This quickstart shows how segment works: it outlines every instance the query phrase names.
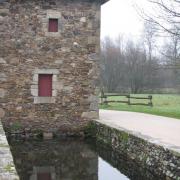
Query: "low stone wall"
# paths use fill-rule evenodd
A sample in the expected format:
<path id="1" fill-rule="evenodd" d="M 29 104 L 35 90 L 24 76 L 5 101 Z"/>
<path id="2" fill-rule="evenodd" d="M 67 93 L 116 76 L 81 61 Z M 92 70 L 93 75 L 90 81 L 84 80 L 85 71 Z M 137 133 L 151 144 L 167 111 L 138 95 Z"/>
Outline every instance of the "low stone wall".
<path id="1" fill-rule="evenodd" d="M 95 135 L 97 140 L 97 143 L 101 143 L 107 146 L 113 150 L 113 151 L 124 155 L 128 157 L 128 159 L 134 160 L 134 161 L 144 167 L 148 170 L 153 174 L 161 179 L 167 179 L 165 180 L 173 179 L 180 180 L 180 154 L 176 152 L 170 150 L 158 145 L 154 144 L 136 136 L 129 133 L 124 130 L 117 129 L 98 122 L 93 121 L 90 129 L 91 133 Z"/>
<path id="2" fill-rule="evenodd" d="M 14 164 L 13 159 L 8 143 L 2 126 L 1 121 L 0 122 L 0 180 L 19 180 L 19 178 L 16 171 Z"/>

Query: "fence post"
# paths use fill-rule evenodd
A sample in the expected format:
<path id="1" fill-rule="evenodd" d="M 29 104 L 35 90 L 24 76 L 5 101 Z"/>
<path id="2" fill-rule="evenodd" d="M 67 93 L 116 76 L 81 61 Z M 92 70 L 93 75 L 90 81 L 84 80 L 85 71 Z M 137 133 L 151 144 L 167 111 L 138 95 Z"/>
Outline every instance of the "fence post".
<path id="1" fill-rule="evenodd" d="M 128 98 L 128 105 L 130 105 L 130 95 L 125 96 Z"/>
<path id="2" fill-rule="evenodd" d="M 104 95 L 104 104 L 107 105 L 108 105 L 107 97 L 108 96 Z"/>
<path id="3" fill-rule="evenodd" d="M 101 90 L 101 104 L 103 104 L 104 93 L 102 89 Z"/>
<path id="4" fill-rule="evenodd" d="M 152 95 L 149 95 L 148 97 L 150 101 L 149 104 L 152 108 L 153 105 L 152 100 Z"/>

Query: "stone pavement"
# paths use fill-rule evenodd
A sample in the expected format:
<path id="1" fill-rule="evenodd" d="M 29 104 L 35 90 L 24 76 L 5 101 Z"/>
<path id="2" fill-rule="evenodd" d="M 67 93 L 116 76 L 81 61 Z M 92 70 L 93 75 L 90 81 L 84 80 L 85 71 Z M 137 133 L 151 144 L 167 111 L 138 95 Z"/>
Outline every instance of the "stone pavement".
<path id="1" fill-rule="evenodd" d="M 180 120 L 172 118 L 158 116 L 141 113 L 131 112 L 122 111 L 104 110 L 100 110 L 100 117 L 98 121 L 112 127 L 122 130 L 149 141 L 150 142 L 160 145 L 164 147 L 180 153 Z"/>
<path id="2" fill-rule="evenodd" d="M 18 178 L 17 174 L 14 164 L 12 155 L 10 151 L 10 150 L 5 134 L 0 120 L 0 180 L 19 180 L 19 176 Z"/>

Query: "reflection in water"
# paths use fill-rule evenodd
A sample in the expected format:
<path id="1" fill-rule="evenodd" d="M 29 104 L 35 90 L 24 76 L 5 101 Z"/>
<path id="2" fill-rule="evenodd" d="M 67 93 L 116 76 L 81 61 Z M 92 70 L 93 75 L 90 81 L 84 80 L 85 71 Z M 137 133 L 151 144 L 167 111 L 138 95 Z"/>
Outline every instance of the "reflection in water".
<path id="1" fill-rule="evenodd" d="M 103 148 L 96 148 L 94 144 L 90 143 L 87 144 L 85 141 L 77 139 L 67 139 L 63 140 L 55 139 L 57 140 L 45 141 L 37 141 L 33 140 L 25 141 L 9 140 L 9 142 L 18 174 L 19 174 L 21 180 L 126 180 L 130 178 L 131 179 L 139 179 L 137 180 L 146 179 L 146 180 L 155 178 L 150 178 L 149 174 L 147 179 L 144 172 L 142 177 L 138 170 L 137 172 L 137 166 L 134 164 L 135 170 L 132 169 L 132 163 L 129 167 L 125 167 L 128 163 L 121 160 L 117 166 L 115 166 L 114 159 L 117 164 L 119 157 L 116 157 L 114 153 L 112 157 L 112 151 L 103 150 Z M 110 165 L 112 164 L 115 168 Z M 124 164 L 124 166 L 120 165 Z M 123 172 L 123 174 L 120 173 Z"/>
<path id="2" fill-rule="evenodd" d="M 51 141 L 23 141 L 25 142 L 10 141 L 11 150 L 13 155 L 17 171 L 20 176 L 21 180 L 98 180 L 97 170 L 98 158 L 96 153 L 89 149 L 88 145 L 86 145 L 83 141 L 77 140 L 53 140 Z"/>
<path id="3" fill-rule="evenodd" d="M 99 158 L 98 165 L 98 180 L 111 180 L 113 176 L 113 180 L 128 180 L 128 178 L 119 171 L 111 166 L 111 165 L 106 162 L 101 158 L 99 156 L 98 160 Z"/>

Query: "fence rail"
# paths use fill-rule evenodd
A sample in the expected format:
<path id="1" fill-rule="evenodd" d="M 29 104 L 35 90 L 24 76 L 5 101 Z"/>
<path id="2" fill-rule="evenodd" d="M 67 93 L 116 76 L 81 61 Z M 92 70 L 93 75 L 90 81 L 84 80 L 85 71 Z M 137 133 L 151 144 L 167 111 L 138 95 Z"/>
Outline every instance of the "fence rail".
<path id="1" fill-rule="evenodd" d="M 129 94 L 122 94 L 104 93 L 102 90 L 101 93 L 101 97 L 100 95 L 101 103 L 101 104 L 105 104 L 108 105 L 108 103 L 124 103 L 130 105 L 138 105 L 149 106 L 153 106 L 152 97 L 152 95 L 150 95 L 146 97 L 138 97 L 132 96 Z M 114 96 L 119 96 L 127 98 L 127 100 L 108 100 L 109 97 L 116 97 Z M 146 103 L 141 102 L 137 103 L 135 103 L 131 101 L 132 99 L 143 100 L 148 100 L 148 102 Z"/>

